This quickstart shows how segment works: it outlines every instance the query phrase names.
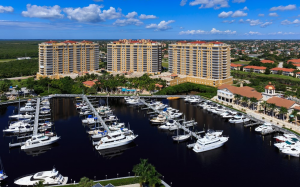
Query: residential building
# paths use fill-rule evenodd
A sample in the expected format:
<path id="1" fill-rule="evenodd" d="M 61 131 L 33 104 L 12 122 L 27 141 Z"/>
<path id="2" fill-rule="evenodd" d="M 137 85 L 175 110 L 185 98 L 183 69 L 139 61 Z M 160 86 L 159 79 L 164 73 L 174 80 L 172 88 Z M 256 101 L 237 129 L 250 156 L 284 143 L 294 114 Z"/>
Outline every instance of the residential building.
<path id="1" fill-rule="evenodd" d="M 60 42 L 50 41 L 39 44 L 39 71 L 37 74 L 37 78 L 44 77 L 55 78 L 59 78 L 68 74 L 75 73 L 81 73 L 86 72 L 95 71 L 99 69 L 99 44 L 88 41 L 84 41 L 80 42 L 66 40 L 68 41 Z"/>
<path id="2" fill-rule="evenodd" d="M 294 63 L 293 65 L 298 69 L 296 70 L 300 70 L 300 63 L 298 64 Z"/>
<path id="3" fill-rule="evenodd" d="M 107 44 L 107 72 L 139 72 L 150 73 L 152 74 L 161 72 L 162 54 L 161 43 L 156 42 L 149 40 L 128 40 L 124 39 L 124 40 L 115 41 L 111 43 Z"/>
<path id="4" fill-rule="evenodd" d="M 170 86 L 186 82 L 190 82 L 198 84 L 202 84 L 217 87 L 223 84 L 232 84 L 233 79 L 230 75 L 230 46 L 221 42 L 211 42 L 195 41 L 193 42 L 181 41 L 174 44 L 169 44 L 169 69 L 170 73 L 187 76 L 179 79 L 179 77 L 171 81 Z"/>
<path id="5" fill-rule="evenodd" d="M 95 80 L 89 81 L 91 80 L 83 82 L 83 85 L 89 88 L 93 87 L 96 83 L 98 81 L 96 78 Z"/>
<path id="6" fill-rule="evenodd" d="M 258 66 L 245 66 L 244 68 L 243 66 L 243 71 L 247 72 L 251 72 L 253 70 L 254 73 L 265 73 L 266 67 Z"/>
<path id="7" fill-rule="evenodd" d="M 294 107 L 298 106 L 299 107 L 296 103 L 295 101 L 290 100 L 278 97 L 273 97 L 269 99 L 266 102 L 269 104 L 275 104 L 278 109 L 280 109 L 282 107 L 286 108 L 287 110 L 288 108 L 288 113 L 291 113 Z"/>
<path id="8" fill-rule="evenodd" d="M 269 63 L 274 64 L 274 61 L 268 60 L 262 60 L 259 62 L 266 64 L 264 63 Z"/>
<path id="9" fill-rule="evenodd" d="M 293 71 L 294 73 L 295 69 L 289 68 L 279 68 L 278 67 L 270 69 L 271 73 L 274 74 L 279 74 L 277 73 L 281 71 L 282 73 L 282 75 L 291 76 L 295 75 L 294 74 Z"/>
<path id="10" fill-rule="evenodd" d="M 290 59 L 292 60 L 288 60 L 287 63 L 300 64 L 300 59 Z"/>
<path id="11" fill-rule="evenodd" d="M 230 68 L 231 66 L 231 70 L 240 70 L 242 66 L 241 64 L 237 64 L 231 63 Z"/>
<path id="12" fill-rule="evenodd" d="M 297 72 L 296 74 L 296 78 L 300 78 L 300 72 Z"/>

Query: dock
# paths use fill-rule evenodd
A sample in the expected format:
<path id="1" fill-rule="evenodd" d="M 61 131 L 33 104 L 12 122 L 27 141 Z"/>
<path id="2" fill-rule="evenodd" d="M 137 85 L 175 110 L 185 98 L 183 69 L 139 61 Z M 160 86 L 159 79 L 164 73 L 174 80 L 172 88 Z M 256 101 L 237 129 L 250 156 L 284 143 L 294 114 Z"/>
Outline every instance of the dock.
<path id="1" fill-rule="evenodd" d="M 108 133 L 111 133 L 110 129 L 108 127 L 102 118 L 96 110 L 92 104 L 89 100 L 86 95 L 81 95 L 82 98 L 89 106 L 95 117 L 96 115 L 97 119 L 103 127 Z"/>
<path id="2" fill-rule="evenodd" d="M 37 98 L 36 110 L 35 114 L 34 127 L 33 131 L 33 135 L 37 135 L 38 130 L 39 118 L 40 104 L 40 98 Z"/>

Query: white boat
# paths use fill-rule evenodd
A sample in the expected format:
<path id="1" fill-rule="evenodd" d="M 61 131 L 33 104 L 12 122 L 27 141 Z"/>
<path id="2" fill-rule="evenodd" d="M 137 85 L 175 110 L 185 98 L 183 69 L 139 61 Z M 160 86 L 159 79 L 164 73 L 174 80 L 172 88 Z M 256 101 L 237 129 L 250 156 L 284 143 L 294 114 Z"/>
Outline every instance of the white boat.
<path id="1" fill-rule="evenodd" d="M 198 139 L 193 149 L 193 151 L 194 151 L 198 153 L 207 151 L 218 148 L 222 146 L 227 142 L 229 138 L 227 137 L 223 137 L 212 135 L 206 135 L 202 138 Z"/>
<path id="2" fill-rule="evenodd" d="M 106 131 L 102 131 L 96 130 L 92 136 L 93 139 L 101 138 L 107 135 L 109 133 L 105 130 Z"/>
<path id="3" fill-rule="evenodd" d="M 186 96 L 184 99 L 185 102 L 189 102 L 189 101 L 191 98 L 191 96 Z"/>
<path id="4" fill-rule="evenodd" d="M 87 110 L 85 111 L 79 112 L 80 115 L 91 115 L 93 113 L 91 111 Z"/>
<path id="5" fill-rule="evenodd" d="M 208 107 L 206 110 L 209 112 L 211 112 L 219 107 L 219 105 L 211 105 L 211 107 Z"/>
<path id="6" fill-rule="evenodd" d="M 245 117 L 244 115 L 238 114 L 233 117 L 234 118 L 229 119 L 229 122 L 232 123 L 244 123 L 250 121 L 250 119 Z"/>
<path id="7" fill-rule="evenodd" d="M 44 109 L 40 111 L 40 114 L 49 114 L 51 110 L 52 109 Z"/>
<path id="8" fill-rule="evenodd" d="M 116 116 L 112 115 L 109 116 L 103 119 L 105 122 L 113 122 L 118 120 L 118 118 Z"/>
<path id="9" fill-rule="evenodd" d="M 188 101 L 189 102 L 192 104 L 195 104 L 200 102 L 200 98 L 193 98 Z"/>
<path id="10" fill-rule="evenodd" d="M 17 127 L 21 125 L 27 125 L 25 124 L 31 125 L 28 123 L 32 120 L 27 120 L 29 119 L 25 120 L 22 120 L 10 123 L 9 127 Z"/>
<path id="11" fill-rule="evenodd" d="M 159 129 L 165 130 L 169 130 L 170 126 L 174 125 L 175 123 L 176 125 L 176 121 L 174 120 L 168 120 L 165 124 L 160 126 Z"/>
<path id="12" fill-rule="evenodd" d="M 207 101 L 199 104 L 197 105 L 201 108 L 208 106 L 206 105 L 210 105 L 211 102 Z"/>
<path id="13" fill-rule="evenodd" d="M 20 114 L 20 113 L 15 115 L 11 115 L 8 117 L 12 119 L 23 120 L 27 120 L 35 117 L 33 116 L 35 115 L 32 115 L 27 112 L 24 113 L 26 114 Z"/>
<path id="14" fill-rule="evenodd" d="M 168 105 L 166 105 L 162 103 L 161 103 L 157 105 L 156 104 L 154 108 L 157 110 L 161 110 L 165 109 Z"/>
<path id="15" fill-rule="evenodd" d="M 283 136 L 279 136 L 273 137 L 277 140 L 275 141 L 284 142 L 290 140 L 295 142 L 299 141 L 298 137 L 294 134 L 283 134 Z"/>
<path id="16" fill-rule="evenodd" d="M 42 181 L 44 185 L 64 185 L 67 183 L 68 179 L 68 177 L 63 177 L 55 168 L 51 171 L 44 171 L 22 177 L 14 181 L 15 184 L 21 186 L 32 186 L 36 185 L 40 181 Z"/>
<path id="17" fill-rule="evenodd" d="M 136 105 L 140 104 L 140 100 L 138 99 L 129 99 L 131 100 L 127 100 L 126 103 L 130 105 Z"/>
<path id="18" fill-rule="evenodd" d="M 237 113 L 238 112 L 229 111 L 227 111 L 219 115 L 223 118 L 228 119 L 229 119 L 234 117 Z"/>
<path id="19" fill-rule="evenodd" d="M 184 113 L 169 113 L 168 115 L 170 119 L 173 119 L 181 117 L 183 114 Z"/>
<path id="20" fill-rule="evenodd" d="M 290 148 L 286 148 L 282 150 L 282 153 L 288 155 L 295 157 L 299 157 L 300 153 L 300 147 L 295 147 L 297 146 Z"/>
<path id="21" fill-rule="evenodd" d="M 157 117 L 150 120 L 151 123 L 154 124 L 161 124 L 165 123 L 166 119 L 163 115 L 158 115 Z"/>
<path id="22" fill-rule="evenodd" d="M 110 130 L 114 131 L 119 130 L 119 129 L 124 127 L 125 125 L 125 123 L 117 123 L 115 122 L 107 128 L 111 129 Z"/>
<path id="23" fill-rule="evenodd" d="M 300 142 L 288 141 L 284 141 L 286 142 L 276 143 L 275 142 L 274 146 L 281 150 L 289 148 L 292 148 L 296 146 L 296 147 L 300 147 Z"/>
<path id="24" fill-rule="evenodd" d="M 9 126 L 9 128 L 4 130 L 3 131 L 3 132 L 8 133 L 19 133 L 32 132 L 33 130 L 33 126 L 32 126 L 29 124 L 23 123 L 25 124 L 21 124 L 18 126 Z"/>
<path id="25" fill-rule="evenodd" d="M 50 136 L 46 136 L 43 134 L 37 134 L 39 135 L 35 135 L 30 138 L 31 139 L 26 140 L 25 144 L 22 146 L 21 147 L 22 150 L 29 149 L 33 148 L 40 147 L 52 144 L 56 142 L 61 138 L 57 136 L 49 137 Z"/>
<path id="26" fill-rule="evenodd" d="M 264 124 L 256 128 L 255 129 L 256 132 L 261 132 L 265 130 L 272 130 L 273 128 L 271 123 L 269 123 L 265 122 Z"/>
<path id="27" fill-rule="evenodd" d="M 34 107 L 30 106 L 25 106 L 20 108 L 20 112 L 32 112 L 36 110 Z"/>
<path id="28" fill-rule="evenodd" d="M 122 133 L 114 134 L 110 133 L 106 136 L 102 138 L 101 139 L 97 145 L 95 146 L 96 150 L 99 150 L 112 148 L 121 146 L 126 145 L 130 143 L 135 140 L 138 136 L 139 135 L 134 135 L 132 131 L 127 131 L 126 133 Z"/>
<path id="29" fill-rule="evenodd" d="M 178 128 L 177 131 L 177 136 L 172 136 L 173 141 L 180 142 L 182 142 L 188 140 L 191 136 L 191 131 L 189 134 L 179 135 L 178 134 Z M 185 131 L 184 132 L 185 134 Z"/>
<path id="30" fill-rule="evenodd" d="M 94 124 L 98 122 L 98 121 L 97 117 L 93 117 L 92 115 L 89 115 L 88 118 L 82 120 L 82 123 L 87 124 Z"/>
<path id="31" fill-rule="evenodd" d="M 4 169 L 1 158 L 0 161 L 1 166 L 0 175 L 0 181 L 2 181 L 6 179 L 8 177 L 5 172 Z"/>

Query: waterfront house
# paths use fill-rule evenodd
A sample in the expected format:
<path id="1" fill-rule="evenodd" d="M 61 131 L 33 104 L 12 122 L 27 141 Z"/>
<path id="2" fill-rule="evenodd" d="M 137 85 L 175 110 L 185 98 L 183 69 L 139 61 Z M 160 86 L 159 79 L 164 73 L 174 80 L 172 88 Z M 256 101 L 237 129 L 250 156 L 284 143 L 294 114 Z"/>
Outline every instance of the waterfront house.
<path id="1" fill-rule="evenodd" d="M 271 73 L 274 74 L 279 74 L 277 73 L 281 71 L 282 73 L 282 75 L 291 76 L 293 76 L 293 71 L 295 71 L 295 69 L 289 68 L 278 68 L 278 67 L 270 69 Z"/>
<path id="2" fill-rule="evenodd" d="M 274 61 L 268 60 L 262 60 L 259 62 L 266 64 L 264 63 L 269 63 L 274 64 Z"/>
<path id="3" fill-rule="evenodd" d="M 237 64 L 231 63 L 231 70 L 241 70 L 239 69 L 243 66 L 241 64 Z"/>
<path id="4" fill-rule="evenodd" d="M 251 72 L 251 68 L 252 69 L 254 73 L 265 73 L 266 67 L 256 66 L 245 66 L 243 69 L 243 71 L 247 72 Z"/>

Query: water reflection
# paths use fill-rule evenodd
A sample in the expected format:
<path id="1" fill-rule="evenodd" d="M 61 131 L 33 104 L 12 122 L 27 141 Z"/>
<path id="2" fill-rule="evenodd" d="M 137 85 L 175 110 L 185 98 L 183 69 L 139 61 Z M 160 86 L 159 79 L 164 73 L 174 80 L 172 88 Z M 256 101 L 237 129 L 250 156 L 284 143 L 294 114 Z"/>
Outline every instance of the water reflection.
<path id="1" fill-rule="evenodd" d="M 50 150 L 54 148 L 59 146 L 58 142 L 53 144 L 41 147 L 35 148 L 24 150 L 24 151 L 27 155 L 35 157 L 35 156 L 39 156 L 41 154 L 45 153 Z"/>
<path id="2" fill-rule="evenodd" d="M 133 148 L 137 146 L 133 141 L 132 143 L 122 146 L 114 148 L 102 150 L 98 151 L 100 155 L 101 155 L 105 158 L 107 159 L 111 159 L 117 157 L 121 155 L 127 150 Z"/>

